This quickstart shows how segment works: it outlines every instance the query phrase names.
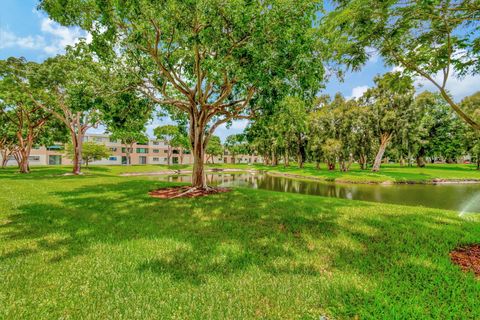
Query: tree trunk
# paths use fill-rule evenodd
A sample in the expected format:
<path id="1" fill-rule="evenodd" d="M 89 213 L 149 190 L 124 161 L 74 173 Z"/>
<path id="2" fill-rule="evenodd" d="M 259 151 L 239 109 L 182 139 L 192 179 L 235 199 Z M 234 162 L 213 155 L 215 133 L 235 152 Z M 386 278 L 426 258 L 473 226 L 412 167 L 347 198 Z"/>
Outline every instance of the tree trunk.
<path id="1" fill-rule="evenodd" d="M 183 148 L 180 148 L 180 164 L 183 165 L 183 156 L 184 158 Z M 212 160 L 213 162 L 213 158 L 212 156 Z"/>
<path id="2" fill-rule="evenodd" d="M 204 151 L 205 147 L 204 143 L 206 142 L 204 138 L 204 133 L 205 125 L 196 122 L 195 119 L 191 118 L 190 125 L 191 126 L 190 133 L 190 140 L 191 140 L 193 156 L 194 160 L 192 174 L 192 186 L 197 188 L 204 189 L 208 189 L 204 167 L 205 153 Z"/>
<path id="3" fill-rule="evenodd" d="M 299 168 L 303 168 L 304 166 L 303 157 L 300 151 L 299 151 L 297 155 L 297 159 Z"/>
<path id="4" fill-rule="evenodd" d="M 170 145 L 167 148 L 167 165 L 170 166 L 171 164 L 171 157 L 172 153 Z"/>
<path id="5" fill-rule="evenodd" d="M 33 135 L 29 127 L 29 133 L 26 138 L 26 142 L 22 135 L 21 131 L 17 132 L 17 136 L 19 147 L 17 155 L 17 161 L 19 165 L 19 169 L 20 173 L 28 173 L 30 172 L 29 163 L 29 157 L 32 145 L 33 145 Z"/>
<path id="6" fill-rule="evenodd" d="M 272 152 L 272 166 L 277 166 L 278 164 L 278 158 L 276 153 L 274 152 Z"/>
<path id="7" fill-rule="evenodd" d="M 372 168 L 372 172 L 378 172 L 380 169 L 380 167 L 384 153 L 388 144 L 391 139 L 392 135 L 391 133 L 383 133 L 381 136 L 380 142 L 380 146 L 374 162 L 374 164 Z"/>
<path id="8" fill-rule="evenodd" d="M 363 154 L 360 154 L 359 159 L 359 165 L 360 163 L 361 170 L 366 170 L 367 168 L 367 156 Z"/>
<path id="9" fill-rule="evenodd" d="M 316 161 L 316 167 L 315 165 L 316 169 L 320 169 L 320 162 L 318 161 Z"/>
<path id="10" fill-rule="evenodd" d="M 478 155 L 477 156 L 477 161 L 476 162 L 477 166 L 477 170 L 480 170 L 480 154 Z"/>
<path id="11" fill-rule="evenodd" d="M 417 162 L 417 166 L 422 168 L 425 167 L 426 163 L 425 164 L 425 160 L 423 156 L 418 156 L 416 160 Z"/>
<path id="12" fill-rule="evenodd" d="M 72 174 L 77 175 L 81 174 L 81 161 L 82 157 L 83 139 L 83 135 L 82 130 L 81 128 L 77 128 L 77 132 L 75 132 L 74 128 L 70 128 L 72 138 L 72 142 L 74 154 L 73 163 L 73 167 Z"/>
<path id="13" fill-rule="evenodd" d="M 7 166 L 8 162 L 8 158 L 11 154 L 11 152 L 7 150 L 2 150 L 1 154 L 2 156 L 2 168 L 5 168 Z"/>
<path id="14" fill-rule="evenodd" d="M 335 162 L 327 162 L 328 170 L 331 171 L 335 170 Z"/>
<path id="15" fill-rule="evenodd" d="M 289 166 L 289 156 L 288 151 L 285 151 L 284 160 L 284 166 L 287 167 Z"/>

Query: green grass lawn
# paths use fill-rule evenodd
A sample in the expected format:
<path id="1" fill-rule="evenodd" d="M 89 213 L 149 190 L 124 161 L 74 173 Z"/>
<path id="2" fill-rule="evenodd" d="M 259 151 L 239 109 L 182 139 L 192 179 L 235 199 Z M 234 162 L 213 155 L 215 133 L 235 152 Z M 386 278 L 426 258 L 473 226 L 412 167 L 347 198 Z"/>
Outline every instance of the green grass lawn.
<path id="1" fill-rule="evenodd" d="M 451 264 L 448 253 L 459 244 L 480 242 L 480 220 L 478 216 L 459 218 L 456 212 L 245 189 L 196 199 L 159 200 L 147 196 L 149 190 L 168 185 L 152 177 L 121 177 L 117 175 L 126 167 L 95 167 L 83 176 L 61 176 L 69 167 L 35 167 L 30 175 L 15 174 L 13 169 L 0 170 L 0 319 L 147 319 L 243 319 L 252 318 L 285 319 L 319 319 L 322 314 L 337 320 L 357 317 L 364 319 L 480 319 L 480 281 Z M 406 174 L 405 168 L 387 166 L 384 174 L 395 179 L 395 172 Z M 452 175 L 473 173 L 470 167 L 458 166 Z M 435 175 L 436 166 L 416 175 Z"/>

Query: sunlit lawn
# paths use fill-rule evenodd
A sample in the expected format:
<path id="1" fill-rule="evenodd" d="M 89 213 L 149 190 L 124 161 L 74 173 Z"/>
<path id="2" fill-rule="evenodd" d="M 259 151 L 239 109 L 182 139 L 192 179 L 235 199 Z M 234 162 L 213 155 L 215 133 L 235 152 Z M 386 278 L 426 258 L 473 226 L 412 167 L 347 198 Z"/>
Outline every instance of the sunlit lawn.
<path id="1" fill-rule="evenodd" d="M 69 167 L 34 168 L 32 175 L 15 174 L 14 169 L 0 170 L 0 319 L 146 319 L 243 319 L 247 318 L 316 319 L 323 315 L 336 319 L 360 318 L 391 319 L 459 318 L 480 319 L 480 281 L 451 264 L 448 253 L 459 244 L 480 242 L 480 219 L 476 217 L 460 218 L 456 212 L 254 190 L 237 189 L 229 193 L 194 199 L 158 200 L 146 195 L 149 190 L 167 185 L 152 177 L 118 177 L 125 167 L 95 167 L 82 177 L 61 176 Z M 404 175 L 410 169 L 388 166 L 386 175 L 395 178 L 395 172 Z M 451 174 L 478 174 L 468 166 L 458 166 Z M 438 168 L 434 166 L 416 175 L 433 175 Z"/>

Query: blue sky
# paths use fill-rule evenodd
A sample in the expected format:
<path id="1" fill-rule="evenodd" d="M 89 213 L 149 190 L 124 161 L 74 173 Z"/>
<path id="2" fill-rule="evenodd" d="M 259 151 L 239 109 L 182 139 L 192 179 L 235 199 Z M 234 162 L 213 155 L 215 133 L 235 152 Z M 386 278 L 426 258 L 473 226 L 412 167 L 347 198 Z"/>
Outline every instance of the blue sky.
<path id="1" fill-rule="evenodd" d="M 87 37 L 86 33 L 77 28 L 69 28 L 63 27 L 52 21 L 44 14 L 36 10 L 37 0 L 0 0 L 0 59 L 4 59 L 10 56 L 23 56 L 29 60 L 41 61 L 50 56 L 63 52 L 64 47 L 75 43 L 79 37 Z M 332 95 L 339 91 L 347 97 L 359 97 L 373 82 L 374 76 L 392 70 L 392 66 L 386 67 L 380 57 L 374 55 L 360 72 L 346 74 L 343 83 L 334 78 L 328 82 L 323 93 Z M 450 79 L 449 90 L 457 101 L 479 90 L 480 77 L 471 76 L 464 79 Z M 224 126 L 217 129 L 217 134 L 223 139 L 230 134 L 241 132 L 246 125 L 246 121 L 237 121 L 228 129 Z M 433 90 L 433 86 L 420 78 L 417 82 L 418 91 Z M 153 127 L 161 123 L 169 122 L 169 119 L 157 119 L 152 123 L 147 128 L 150 135 Z"/>

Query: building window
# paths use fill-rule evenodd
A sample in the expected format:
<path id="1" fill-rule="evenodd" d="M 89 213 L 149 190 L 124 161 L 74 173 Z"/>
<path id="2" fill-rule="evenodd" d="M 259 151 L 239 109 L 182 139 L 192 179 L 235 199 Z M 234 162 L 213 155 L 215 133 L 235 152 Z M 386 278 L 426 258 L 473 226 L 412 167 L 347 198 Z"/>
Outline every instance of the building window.
<path id="1" fill-rule="evenodd" d="M 186 149 L 187 150 L 183 150 L 183 154 L 190 154 L 191 153 L 190 150 Z"/>
<path id="2" fill-rule="evenodd" d="M 168 158 L 164 158 L 164 161 L 168 161 Z"/>
<path id="3" fill-rule="evenodd" d="M 179 150 L 173 150 L 173 154 L 179 154 Z"/>
<path id="4" fill-rule="evenodd" d="M 159 149 L 153 149 L 153 153 L 159 153 Z"/>
<path id="5" fill-rule="evenodd" d="M 122 153 L 126 153 L 128 149 L 129 153 L 133 153 L 133 148 L 128 148 L 122 147 Z"/>
<path id="6" fill-rule="evenodd" d="M 114 152 L 118 150 L 117 149 L 116 147 L 110 147 L 110 150 Z"/>
<path id="7" fill-rule="evenodd" d="M 153 160 L 154 162 L 158 162 L 159 160 L 159 158 L 158 157 L 154 157 Z"/>
<path id="8" fill-rule="evenodd" d="M 29 156 L 29 161 L 40 161 L 40 156 Z"/>
<path id="9" fill-rule="evenodd" d="M 101 137 L 93 137 L 93 141 L 96 142 L 103 142 L 103 138 Z"/>
<path id="10" fill-rule="evenodd" d="M 148 153 L 148 148 L 137 148 L 136 151 L 137 153 L 141 153 L 142 154 Z"/>
<path id="11" fill-rule="evenodd" d="M 164 153 L 168 153 L 168 150 L 164 150 Z"/>
<path id="12" fill-rule="evenodd" d="M 113 143 L 117 143 L 117 140 L 115 139 L 109 138 L 109 142 Z"/>
<path id="13" fill-rule="evenodd" d="M 54 145 L 52 146 L 48 146 L 46 149 L 50 151 L 59 151 L 64 149 L 63 146 L 58 145 Z"/>
<path id="14" fill-rule="evenodd" d="M 109 161 L 117 161 L 117 157 L 109 157 Z"/>

